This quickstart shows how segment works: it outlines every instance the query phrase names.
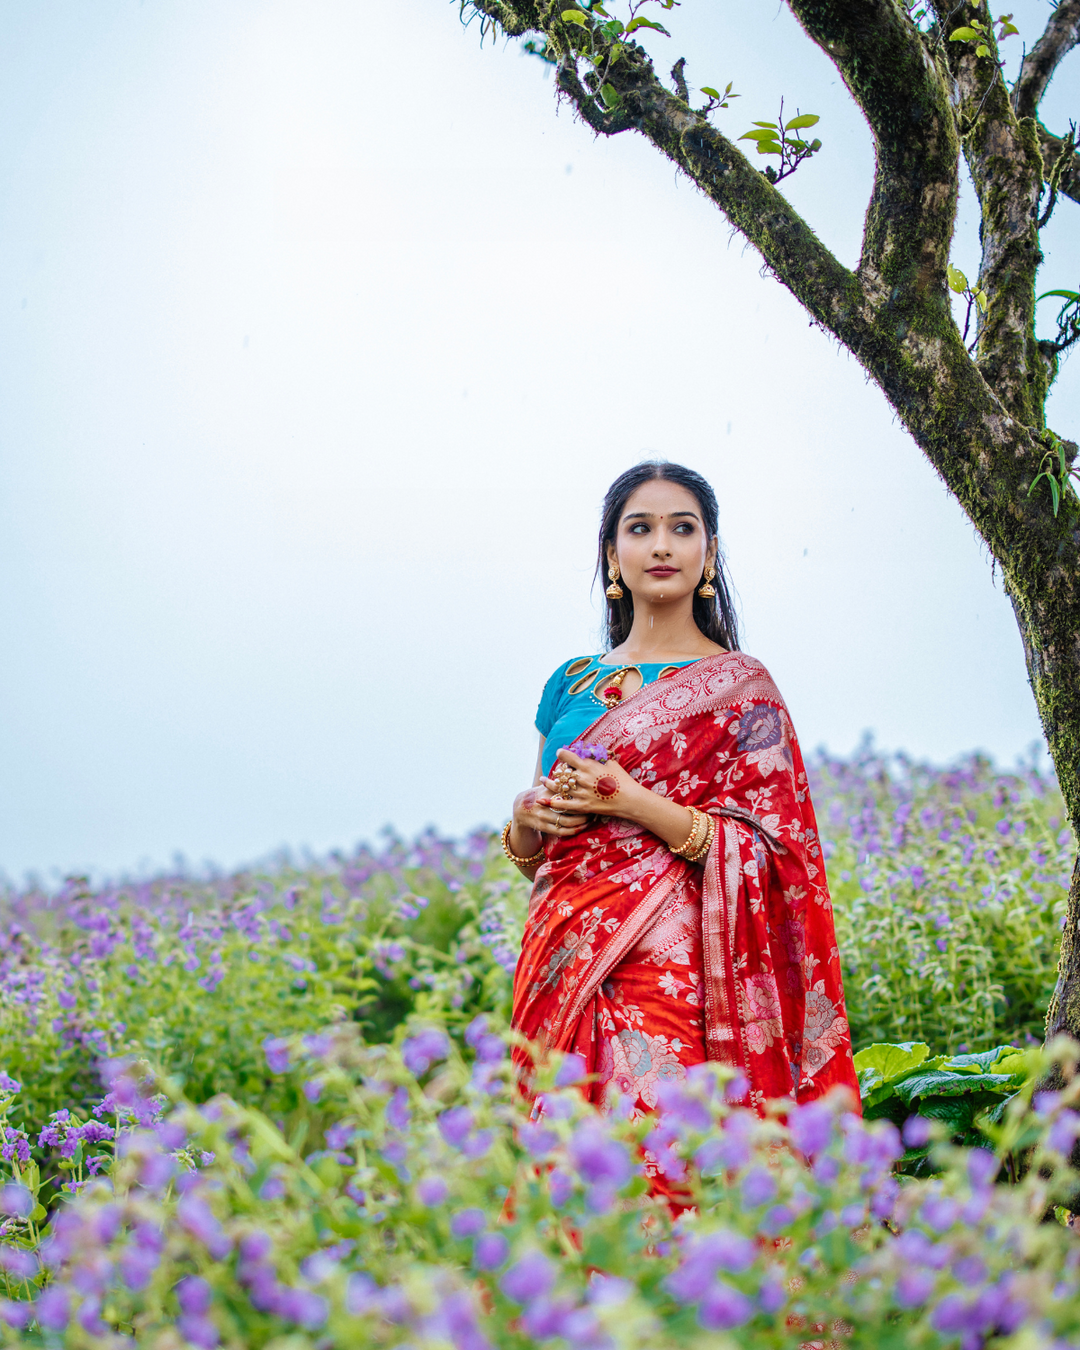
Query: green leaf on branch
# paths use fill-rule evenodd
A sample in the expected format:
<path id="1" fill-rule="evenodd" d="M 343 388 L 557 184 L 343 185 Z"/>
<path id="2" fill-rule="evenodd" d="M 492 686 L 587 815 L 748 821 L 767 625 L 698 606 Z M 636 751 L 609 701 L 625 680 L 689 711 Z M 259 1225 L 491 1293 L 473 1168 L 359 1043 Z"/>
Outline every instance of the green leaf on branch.
<path id="1" fill-rule="evenodd" d="M 565 22 L 571 22 L 583 26 L 587 26 L 587 16 L 580 10 L 573 9 L 562 11 L 560 18 Z"/>
<path id="2" fill-rule="evenodd" d="M 974 28 L 968 27 L 958 27 L 949 35 L 949 41 L 970 41 L 976 39 L 978 35 Z"/>
<path id="3" fill-rule="evenodd" d="M 606 83 L 601 87 L 600 94 L 605 106 L 609 110 L 614 108 L 620 103 L 620 95 L 611 83 Z"/>
<path id="4" fill-rule="evenodd" d="M 820 119 L 819 115 L 806 114 L 797 116 L 786 123 L 785 130 L 801 129 L 810 127 L 816 124 Z"/>
<path id="5" fill-rule="evenodd" d="M 629 34 L 643 27 L 658 31 L 666 36 L 670 36 L 668 30 L 662 25 L 646 18 L 642 16 L 637 16 L 626 26 L 626 32 Z"/>
<path id="6" fill-rule="evenodd" d="M 950 263 L 947 268 L 947 278 L 950 289 L 959 294 L 964 293 L 968 287 L 968 282 L 964 273 Z"/>
<path id="7" fill-rule="evenodd" d="M 1036 298 L 1036 303 L 1044 298 L 1051 297 L 1057 297 L 1065 299 L 1071 302 L 1075 302 L 1080 301 L 1080 292 L 1061 289 L 1047 291 Z"/>
<path id="8" fill-rule="evenodd" d="M 991 54 L 990 49 L 985 44 L 981 43 L 975 48 L 975 53 L 977 57 L 990 56 Z"/>
<path id="9" fill-rule="evenodd" d="M 701 86 L 701 91 L 710 97 L 715 99 L 719 99 L 723 96 L 715 89 L 708 86 Z"/>
<path id="10" fill-rule="evenodd" d="M 740 140 L 744 139 L 763 140 L 772 140 L 776 139 L 776 133 L 775 129 L 771 130 L 764 128 L 749 131 L 740 137 Z"/>

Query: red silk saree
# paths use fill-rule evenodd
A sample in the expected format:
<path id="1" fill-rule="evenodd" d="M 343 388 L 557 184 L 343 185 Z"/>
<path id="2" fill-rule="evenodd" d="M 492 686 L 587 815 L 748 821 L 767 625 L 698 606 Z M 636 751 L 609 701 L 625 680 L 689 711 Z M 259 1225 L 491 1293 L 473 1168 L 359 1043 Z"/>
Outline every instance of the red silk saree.
<path id="1" fill-rule="evenodd" d="M 586 1061 L 591 1099 L 606 1108 L 619 1096 L 630 1099 L 636 1115 L 655 1109 L 660 1082 L 682 1078 L 692 1064 L 719 1059 L 740 1070 L 747 1086 L 743 1103 L 761 1110 L 768 1099 L 810 1100 L 843 1083 L 858 1096 L 827 880 L 802 758 L 786 707 L 763 664 L 739 651 L 714 655 L 647 686 L 598 718 L 585 737 L 602 745 L 643 786 L 716 817 L 714 841 L 704 866 L 679 859 L 655 836 L 629 821 L 603 816 L 572 839 L 546 839 L 546 858 L 536 875 L 514 986 L 512 1025 L 541 1051 L 574 1051 Z M 523 1049 L 516 1056 L 526 1078 L 531 1060 Z"/>

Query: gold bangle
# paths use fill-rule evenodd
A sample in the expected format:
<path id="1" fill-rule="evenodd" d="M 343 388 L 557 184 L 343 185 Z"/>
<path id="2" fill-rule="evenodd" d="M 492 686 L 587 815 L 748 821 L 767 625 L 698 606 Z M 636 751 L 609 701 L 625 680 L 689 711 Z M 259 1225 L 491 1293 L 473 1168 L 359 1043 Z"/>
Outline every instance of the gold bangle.
<path id="1" fill-rule="evenodd" d="M 707 816 L 708 824 L 705 840 L 695 852 L 684 855 L 689 862 L 694 863 L 704 862 L 711 848 L 715 831 L 715 819 L 711 816 Z"/>
<path id="2" fill-rule="evenodd" d="M 513 823 L 511 820 L 504 826 L 501 837 L 502 848 L 507 858 L 516 866 L 522 868 L 539 866 L 546 858 L 546 854 L 543 845 L 538 852 L 528 858 L 516 856 L 511 850 L 508 842 Z"/>
<path id="3" fill-rule="evenodd" d="M 708 828 L 708 817 L 694 806 L 687 806 L 692 816 L 692 828 L 688 837 L 681 847 L 671 848 L 671 852 L 677 856 L 687 858 L 692 854 L 697 852 L 701 845 L 703 837 L 707 836 Z"/>

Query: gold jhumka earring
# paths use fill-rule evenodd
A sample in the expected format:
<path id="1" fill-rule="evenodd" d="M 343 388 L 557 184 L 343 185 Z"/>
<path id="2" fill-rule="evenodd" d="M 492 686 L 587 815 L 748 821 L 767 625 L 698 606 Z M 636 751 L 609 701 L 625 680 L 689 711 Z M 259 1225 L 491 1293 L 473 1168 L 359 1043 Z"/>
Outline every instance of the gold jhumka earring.
<path id="1" fill-rule="evenodd" d="M 711 599 L 716 597 L 716 591 L 711 583 L 713 578 L 716 574 L 713 565 L 707 565 L 704 570 L 704 580 L 702 585 L 698 589 L 698 595 L 704 599 Z"/>
<path id="2" fill-rule="evenodd" d="M 611 584 L 607 588 L 605 593 L 608 599 L 613 600 L 617 600 L 623 598 L 624 592 L 619 584 L 620 570 L 618 563 L 612 563 L 609 567 L 608 573 Z"/>

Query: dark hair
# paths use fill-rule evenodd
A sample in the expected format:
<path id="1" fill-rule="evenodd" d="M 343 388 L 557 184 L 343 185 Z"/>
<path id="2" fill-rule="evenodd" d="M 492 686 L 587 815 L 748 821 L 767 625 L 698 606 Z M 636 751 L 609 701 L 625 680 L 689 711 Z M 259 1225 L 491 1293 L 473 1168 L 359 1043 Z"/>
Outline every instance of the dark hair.
<path id="1" fill-rule="evenodd" d="M 607 578 L 607 546 L 614 543 L 618 526 L 629 497 L 644 483 L 655 480 L 669 481 L 687 489 L 697 499 L 707 539 L 718 535 L 718 509 L 715 494 L 706 480 L 699 474 L 683 466 L 665 461 L 646 461 L 624 472 L 609 488 L 603 503 L 596 576 Z M 734 607 L 723 569 L 723 558 L 719 546 L 715 563 L 717 574 L 712 583 L 716 591 L 716 598 L 706 599 L 694 592 L 693 617 L 700 631 L 712 641 L 731 650 L 738 650 L 738 632 Z M 630 633 L 633 619 L 633 598 L 625 588 L 623 597 L 615 600 L 607 598 L 604 625 L 604 638 L 608 651 L 625 641 Z"/>

